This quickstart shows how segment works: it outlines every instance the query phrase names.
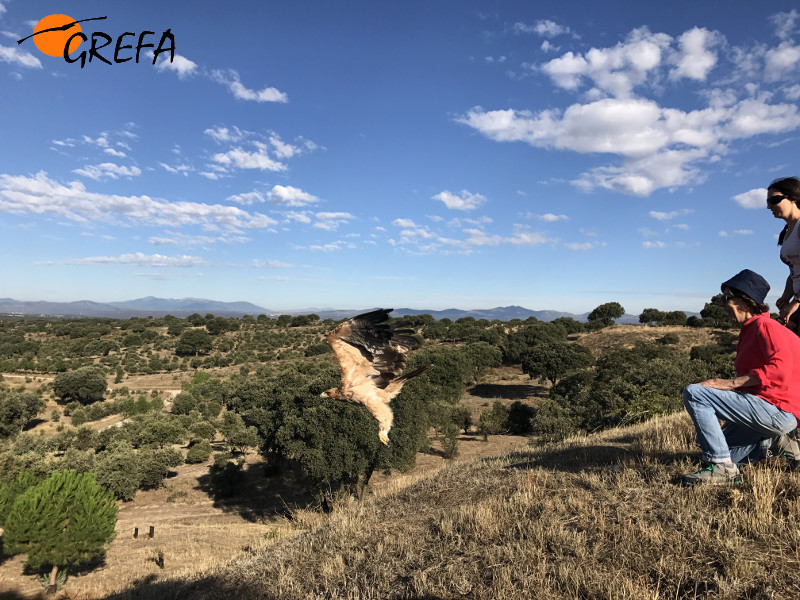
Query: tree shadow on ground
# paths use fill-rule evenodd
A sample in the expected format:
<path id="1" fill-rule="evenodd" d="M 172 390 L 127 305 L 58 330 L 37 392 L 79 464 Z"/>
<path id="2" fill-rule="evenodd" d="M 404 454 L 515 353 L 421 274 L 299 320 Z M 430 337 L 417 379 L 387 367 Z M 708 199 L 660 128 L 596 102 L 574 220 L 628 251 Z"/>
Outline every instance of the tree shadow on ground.
<path id="1" fill-rule="evenodd" d="M 23 427 L 23 431 L 29 431 L 42 424 L 48 422 L 47 420 L 39 418 L 34 418 L 26 423 Z"/>
<path id="2" fill-rule="evenodd" d="M 0 600 L 30 600 L 30 596 L 20 594 L 14 591 L 0 591 Z"/>
<path id="3" fill-rule="evenodd" d="M 303 508 L 316 507 L 317 501 L 312 491 L 312 487 L 299 464 L 288 460 L 276 474 L 264 462 L 244 466 L 240 473 L 227 483 L 230 487 L 221 487 L 218 480 L 210 473 L 198 477 L 198 488 L 208 494 L 214 501 L 214 506 L 226 512 L 238 514 L 247 521 L 258 522 L 277 515 L 291 518 L 294 510 Z"/>
<path id="4" fill-rule="evenodd" d="M 515 452 L 506 457 L 512 462 L 505 468 L 510 469 L 520 469 L 543 468 L 551 470 L 573 473 L 600 468 L 607 468 L 629 462 L 640 462 L 642 457 L 641 452 L 635 449 L 611 445 L 598 444 L 579 447 L 561 448 L 548 451 Z M 686 453 L 663 452 L 653 457 L 663 464 L 670 464 L 679 462 L 689 458 Z"/>
<path id="5" fill-rule="evenodd" d="M 241 597 L 246 590 L 241 587 L 231 585 L 212 575 L 207 576 L 192 582 L 174 580 L 170 581 L 158 581 L 156 575 L 152 574 L 134 583 L 133 587 L 119 593 L 107 596 L 102 600 L 139 600 L 145 598 L 149 600 L 170 600 L 188 598 L 204 598 L 210 600 L 215 600 Z M 430 594 L 415 595 L 403 596 L 406 600 L 445 600 L 441 596 Z M 264 589 L 258 589 L 258 597 L 264 600 L 280 600 L 279 596 Z M 12 596 L 9 600 L 19 600 L 20 596 Z"/>
<path id="6" fill-rule="evenodd" d="M 487 399 L 499 399 L 520 400 L 538 396 L 546 396 L 548 392 L 547 388 L 541 385 L 525 384 L 506 385 L 496 384 L 479 384 L 468 390 L 468 393 L 474 396 Z"/>

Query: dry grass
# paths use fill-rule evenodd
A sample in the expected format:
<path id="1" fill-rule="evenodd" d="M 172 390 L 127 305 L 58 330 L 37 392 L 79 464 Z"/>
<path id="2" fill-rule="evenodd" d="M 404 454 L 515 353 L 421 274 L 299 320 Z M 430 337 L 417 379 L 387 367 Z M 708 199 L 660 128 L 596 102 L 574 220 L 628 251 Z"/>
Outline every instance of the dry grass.
<path id="1" fill-rule="evenodd" d="M 615 325 L 595 332 L 579 334 L 571 338 L 590 349 L 595 356 L 600 356 L 607 350 L 619 347 L 632 348 L 638 341 L 654 342 L 659 340 L 669 333 L 678 335 L 679 341 L 676 347 L 687 352 L 691 347 L 716 343 L 720 331 L 706 328 L 695 328 L 676 326 L 666 326 L 662 327 L 634 325 Z M 735 335 L 736 331 L 730 332 Z"/>
<path id="2" fill-rule="evenodd" d="M 675 477 L 694 468 L 687 455 L 695 455 L 693 430 L 686 416 L 681 414 L 630 427 L 533 449 L 523 448 L 500 459 L 478 460 L 449 467 L 404 486 L 389 487 L 360 504 L 348 501 L 308 532 L 262 549 L 255 548 L 205 576 L 146 583 L 112 598 L 267 599 L 492 598 L 661 599 L 714 597 L 720 599 L 789 599 L 800 594 L 800 474 L 787 472 L 779 459 L 745 470 L 744 483 L 736 488 L 679 488 Z"/>

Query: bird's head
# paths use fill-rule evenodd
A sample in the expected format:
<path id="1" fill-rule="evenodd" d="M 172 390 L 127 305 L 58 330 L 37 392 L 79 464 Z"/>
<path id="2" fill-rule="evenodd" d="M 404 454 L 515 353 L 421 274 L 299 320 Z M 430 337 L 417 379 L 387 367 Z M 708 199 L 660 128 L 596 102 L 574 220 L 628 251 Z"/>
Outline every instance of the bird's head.
<path id="1" fill-rule="evenodd" d="M 339 396 L 338 389 L 336 388 L 332 388 L 322 392 L 320 395 L 320 398 L 333 399 L 337 399 Z"/>

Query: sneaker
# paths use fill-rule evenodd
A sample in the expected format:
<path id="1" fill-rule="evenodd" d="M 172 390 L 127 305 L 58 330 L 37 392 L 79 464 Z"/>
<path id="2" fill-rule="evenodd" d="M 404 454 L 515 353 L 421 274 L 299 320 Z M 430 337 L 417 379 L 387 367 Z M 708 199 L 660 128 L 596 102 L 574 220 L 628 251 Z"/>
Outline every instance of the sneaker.
<path id="1" fill-rule="evenodd" d="M 694 485 L 704 483 L 716 485 L 735 485 L 741 483 L 740 473 L 738 467 L 734 464 L 711 463 L 694 473 L 681 476 L 684 485 Z"/>
<path id="2" fill-rule="evenodd" d="M 784 434 L 773 439 L 770 449 L 771 456 L 782 456 L 788 461 L 790 470 L 800 470 L 800 445 L 797 440 L 798 436 L 797 428 L 788 434 Z"/>

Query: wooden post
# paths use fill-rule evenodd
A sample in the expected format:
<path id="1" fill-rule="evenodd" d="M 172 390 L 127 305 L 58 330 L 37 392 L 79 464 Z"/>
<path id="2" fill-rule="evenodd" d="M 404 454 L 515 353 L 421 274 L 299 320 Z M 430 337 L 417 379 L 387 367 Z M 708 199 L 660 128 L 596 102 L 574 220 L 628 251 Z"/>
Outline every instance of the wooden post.
<path id="1" fill-rule="evenodd" d="M 136 539 L 138 539 L 138 527 L 135 527 L 134 530 L 133 538 Z"/>
<path id="2" fill-rule="evenodd" d="M 150 526 L 149 528 L 149 532 L 148 536 L 149 538 L 153 538 L 154 536 L 154 526 Z"/>

